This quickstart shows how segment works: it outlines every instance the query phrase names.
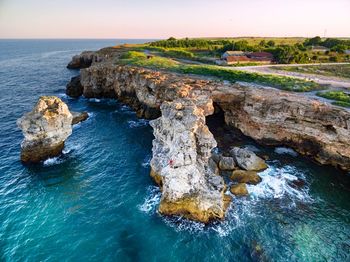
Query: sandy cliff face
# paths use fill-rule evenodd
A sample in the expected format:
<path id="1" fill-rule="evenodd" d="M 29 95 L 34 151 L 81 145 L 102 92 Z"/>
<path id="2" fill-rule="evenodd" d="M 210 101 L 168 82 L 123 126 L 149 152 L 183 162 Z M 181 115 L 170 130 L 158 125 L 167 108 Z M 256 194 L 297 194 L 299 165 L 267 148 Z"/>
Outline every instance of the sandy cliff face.
<path id="1" fill-rule="evenodd" d="M 81 83 L 84 97 L 97 97 L 116 98 L 135 109 L 139 117 L 154 119 L 151 123 L 154 130 L 153 155 L 151 163 L 151 175 L 161 187 L 163 193 L 159 210 L 163 214 L 176 214 L 204 222 L 217 218 L 223 218 L 229 199 L 224 193 L 225 187 L 222 177 L 215 175 L 217 167 L 211 157 L 211 149 L 215 147 L 216 143 L 205 122 L 205 117 L 214 113 L 214 103 L 223 110 L 226 124 L 239 129 L 245 134 L 264 144 L 289 146 L 323 164 L 330 164 L 345 170 L 350 170 L 350 112 L 346 110 L 294 94 L 272 89 L 258 89 L 185 75 L 155 71 L 147 69 L 116 65 L 109 61 L 103 61 L 81 71 Z"/>

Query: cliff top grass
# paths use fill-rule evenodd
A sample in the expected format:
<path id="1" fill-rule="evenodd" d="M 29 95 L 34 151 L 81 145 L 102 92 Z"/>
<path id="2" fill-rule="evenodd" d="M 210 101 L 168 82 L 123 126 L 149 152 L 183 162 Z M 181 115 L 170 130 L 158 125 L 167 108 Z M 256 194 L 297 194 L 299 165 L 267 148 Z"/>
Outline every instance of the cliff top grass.
<path id="1" fill-rule="evenodd" d="M 148 55 L 144 52 L 136 51 L 127 51 L 115 62 L 119 64 L 126 64 L 143 67 L 154 69 L 160 69 L 178 73 L 199 75 L 218 78 L 219 79 L 234 82 L 240 81 L 245 82 L 254 83 L 289 91 L 304 92 L 324 89 L 324 87 L 314 82 L 280 76 L 268 75 L 262 75 L 262 74 L 246 72 L 224 68 L 219 66 L 202 64 L 198 65 L 190 64 L 184 64 L 167 57 L 153 56 Z"/>
<path id="2" fill-rule="evenodd" d="M 332 100 L 333 100 L 332 104 L 348 108 L 350 108 L 350 94 L 343 91 L 327 91 L 325 92 L 318 92 L 317 94 L 318 96 Z"/>

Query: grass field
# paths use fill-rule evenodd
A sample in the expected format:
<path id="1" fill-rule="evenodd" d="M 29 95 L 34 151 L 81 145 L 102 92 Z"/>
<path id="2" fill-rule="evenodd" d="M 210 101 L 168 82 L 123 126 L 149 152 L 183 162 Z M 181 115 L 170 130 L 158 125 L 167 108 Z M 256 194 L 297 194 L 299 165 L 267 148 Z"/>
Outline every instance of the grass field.
<path id="1" fill-rule="evenodd" d="M 255 73 L 251 73 L 223 68 L 219 66 L 209 65 L 192 65 L 180 63 L 170 58 L 157 56 L 148 59 L 146 54 L 144 52 L 136 51 L 129 51 L 122 56 L 116 63 L 127 64 L 155 69 L 163 69 L 179 73 L 199 75 L 214 77 L 224 80 L 227 80 L 232 82 L 241 81 L 255 83 L 290 91 L 302 92 L 322 89 L 323 87 L 312 81 L 306 81 L 298 79 L 287 77 L 268 75 L 264 75 Z"/>
<path id="2" fill-rule="evenodd" d="M 288 71 L 295 72 L 311 74 L 327 76 L 333 76 L 337 77 L 350 78 L 350 64 L 345 64 L 347 65 L 321 65 L 290 67 L 275 67 L 275 69 Z"/>
<path id="3" fill-rule="evenodd" d="M 350 94 L 346 93 L 342 91 L 327 91 L 325 92 L 318 92 L 317 94 L 318 96 L 332 100 L 333 100 L 332 104 L 333 104 L 344 107 L 350 108 Z"/>

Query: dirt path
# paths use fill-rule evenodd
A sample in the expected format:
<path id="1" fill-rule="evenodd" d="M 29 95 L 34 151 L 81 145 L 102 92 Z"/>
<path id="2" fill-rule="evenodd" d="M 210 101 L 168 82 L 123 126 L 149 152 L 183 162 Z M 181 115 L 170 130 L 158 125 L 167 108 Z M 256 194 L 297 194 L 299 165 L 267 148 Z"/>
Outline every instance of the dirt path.
<path id="1" fill-rule="evenodd" d="M 343 89 L 350 90 L 350 79 L 348 79 L 337 77 L 326 76 L 320 75 L 295 72 L 280 70 L 275 69 L 274 67 L 288 67 L 293 66 L 298 67 L 302 66 L 325 65 L 331 65 L 350 64 L 348 63 L 324 63 L 322 64 L 296 64 L 291 65 L 287 64 L 279 65 L 268 65 L 237 67 L 224 67 L 233 70 L 237 70 L 249 72 L 253 72 L 263 74 L 273 75 L 286 76 L 306 80 L 311 80 L 317 83 L 324 85 L 329 85 L 333 89 Z"/>

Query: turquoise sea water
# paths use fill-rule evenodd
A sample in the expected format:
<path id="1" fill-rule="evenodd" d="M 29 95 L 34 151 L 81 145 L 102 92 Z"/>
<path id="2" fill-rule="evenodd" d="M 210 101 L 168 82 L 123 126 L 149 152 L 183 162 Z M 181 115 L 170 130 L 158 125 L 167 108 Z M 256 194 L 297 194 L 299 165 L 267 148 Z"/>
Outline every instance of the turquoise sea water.
<path id="1" fill-rule="evenodd" d="M 147 121 L 137 119 L 135 114 L 126 106 L 111 100 L 83 99 L 74 100 L 64 96 L 65 84 L 79 71 L 69 70 L 65 67 L 72 56 L 84 50 L 93 50 L 123 42 L 145 42 L 143 40 L 0 40 L 0 47 L 0 205 L 0 261 L 350 261 L 350 177 L 330 167 L 322 167 L 296 155 L 293 151 L 282 148 L 262 148 L 248 140 L 239 142 L 269 156 L 269 168 L 261 174 L 263 182 L 257 186 L 248 188 L 251 194 L 249 198 L 234 199 L 225 221 L 206 226 L 178 218 L 163 218 L 155 211 L 161 194 L 149 176 L 149 164 L 153 134 Z M 73 134 L 67 141 L 63 155 L 35 166 L 22 166 L 19 160 L 21 133 L 17 128 L 15 122 L 23 113 L 31 110 L 39 95 L 56 95 L 62 98 L 73 111 L 89 111 L 90 119 L 74 127 Z"/>

